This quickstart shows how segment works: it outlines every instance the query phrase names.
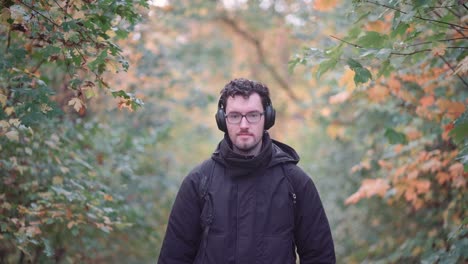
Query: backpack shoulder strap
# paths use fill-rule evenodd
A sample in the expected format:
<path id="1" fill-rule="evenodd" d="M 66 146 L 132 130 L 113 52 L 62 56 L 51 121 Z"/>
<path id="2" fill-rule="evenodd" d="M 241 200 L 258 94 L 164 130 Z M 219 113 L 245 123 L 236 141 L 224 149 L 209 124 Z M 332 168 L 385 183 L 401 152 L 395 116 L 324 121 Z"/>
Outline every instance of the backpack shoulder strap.
<path id="1" fill-rule="evenodd" d="M 204 259 L 206 251 L 209 231 L 214 217 L 213 210 L 213 206 L 211 198 L 208 191 L 213 177 L 216 162 L 210 159 L 204 161 L 201 165 L 200 169 L 201 177 L 199 185 L 199 198 L 201 206 L 201 211 L 200 218 L 203 231 L 200 247 L 196 259 L 195 263 L 204 263 Z"/>
<path id="2" fill-rule="evenodd" d="M 201 179 L 199 185 L 199 191 L 200 199 L 203 203 L 206 196 L 208 192 L 209 187 L 211 183 L 211 181 L 215 166 L 215 162 L 211 159 L 206 159 L 201 165 L 200 171 L 201 175 Z"/>
<path id="3" fill-rule="evenodd" d="M 297 215 L 296 217 L 297 211 L 297 197 L 296 192 L 294 187 L 295 185 L 290 174 L 290 169 L 293 164 L 289 163 L 283 163 L 282 162 L 281 167 L 283 171 L 283 174 L 287 181 L 289 190 L 289 195 L 292 200 L 293 204 L 294 221 L 294 225 L 296 225 Z"/>
<path id="4" fill-rule="evenodd" d="M 282 163 L 281 165 L 283 172 L 284 177 L 287 179 L 288 183 L 288 185 L 291 197 L 293 200 L 294 205 L 296 204 L 297 200 L 297 198 L 295 190 L 293 181 L 291 178 L 289 171 L 290 171 L 289 169 L 291 165 L 292 164 L 286 163 Z"/>

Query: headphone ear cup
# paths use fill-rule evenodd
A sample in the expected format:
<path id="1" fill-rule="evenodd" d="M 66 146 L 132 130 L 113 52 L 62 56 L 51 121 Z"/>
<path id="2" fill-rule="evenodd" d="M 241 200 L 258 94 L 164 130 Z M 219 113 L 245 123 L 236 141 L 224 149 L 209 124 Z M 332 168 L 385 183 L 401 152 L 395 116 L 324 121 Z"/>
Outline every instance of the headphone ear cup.
<path id="1" fill-rule="evenodd" d="M 219 130 L 220 130 L 226 133 L 227 132 L 227 128 L 225 114 L 224 110 L 221 108 L 219 108 L 215 116 L 216 122 Z"/>
<path id="2" fill-rule="evenodd" d="M 266 108 L 265 113 L 265 125 L 264 129 L 267 130 L 271 128 L 275 123 L 275 119 L 276 113 L 274 108 L 270 105 L 269 104 Z"/>

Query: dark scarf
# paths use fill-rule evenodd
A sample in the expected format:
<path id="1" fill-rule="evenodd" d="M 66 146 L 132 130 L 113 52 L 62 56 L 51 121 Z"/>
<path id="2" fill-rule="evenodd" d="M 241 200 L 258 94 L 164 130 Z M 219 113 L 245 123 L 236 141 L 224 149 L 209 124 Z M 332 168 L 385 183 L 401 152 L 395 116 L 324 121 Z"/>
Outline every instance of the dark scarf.
<path id="1" fill-rule="evenodd" d="M 262 148 L 259 154 L 255 156 L 247 156 L 236 153 L 233 150 L 232 144 L 227 134 L 225 134 L 224 139 L 219 143 L 218 150 L 213 156 L 214 159 L 217 160 L 226 165 L 227 174 L 233 177 L 238 177 L 247 176 L 265 169 L 270 162 L 272 157 L 272 141 L 268 133 L 264 132 L 262 140 Z"/>

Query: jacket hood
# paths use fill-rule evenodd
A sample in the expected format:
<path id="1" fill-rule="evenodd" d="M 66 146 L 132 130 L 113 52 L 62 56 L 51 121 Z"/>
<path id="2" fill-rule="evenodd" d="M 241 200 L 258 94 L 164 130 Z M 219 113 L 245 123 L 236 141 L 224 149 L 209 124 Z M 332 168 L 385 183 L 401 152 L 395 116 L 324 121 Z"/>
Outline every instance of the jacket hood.
<path id="1" fill-rule="evenodd" d="M 229 173 L 233 176 L 249 175 L 259 170 L 268 168 L 278 164 L 291 162 L 297 164 L 299 160 L 299 156 L 293 148 L 285 144 L 275 140 L 272 140 L 267 132 L 265 132 L 262 140 L 262 148 L 259 154 L 255 156 L 245 156 L 234 152 L 231 141 L 226 133 L 224 139 L 220 141 L 215 151 L 212 155 L 212 159 L 228 168 Z"/>

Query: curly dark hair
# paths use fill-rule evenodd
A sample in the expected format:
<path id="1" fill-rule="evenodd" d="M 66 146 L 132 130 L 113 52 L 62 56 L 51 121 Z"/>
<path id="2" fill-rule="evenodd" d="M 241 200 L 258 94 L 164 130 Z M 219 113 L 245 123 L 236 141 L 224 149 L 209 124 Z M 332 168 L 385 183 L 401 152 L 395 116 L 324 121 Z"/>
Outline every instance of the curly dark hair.
<path id="1" fill-rule="evenodd" d="M 269 88 L 262 83 L 256 81 L 250 80 L 243 78 L 238 78 L 232 80 L 224 86 L 220 93 L 221 94 L 220 99 L 220 107 L 226 108 L 227 99 L 229 96 L 233 97 L 237 95 L 242 95 L 240 96 L 248 97 L 254 93 L 258 93 L 261 98 L 263 107 L 265 110 L 267 106 L 271 104 L 269 93 Z"/>

